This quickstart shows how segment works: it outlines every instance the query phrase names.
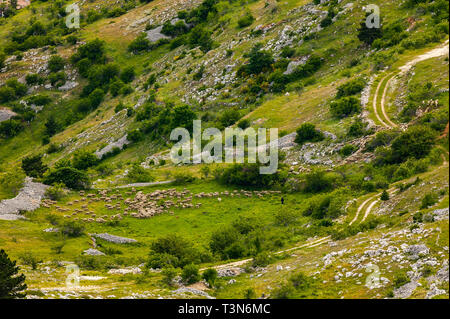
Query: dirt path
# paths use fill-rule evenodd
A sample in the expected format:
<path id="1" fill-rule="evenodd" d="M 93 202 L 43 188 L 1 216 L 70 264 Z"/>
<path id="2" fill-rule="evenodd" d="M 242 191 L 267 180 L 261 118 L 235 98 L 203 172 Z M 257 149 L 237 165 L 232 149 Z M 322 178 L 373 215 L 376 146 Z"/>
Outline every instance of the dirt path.
<path id="1" fill-rule="evenodd" d="M 384 76 L 380 81 L 377 86 L 373 99 L 373 110 L 376 117 L 383 127 L 388 128 L 394 128 L 399 126 L 391 120 L 387 113 L 385 108 L 386 102 L 386 96 L 390 86 L 391 81 L 397 76 L 402 75 L 409 71 L 414 65 L 422 61 L 432 58 L 438 57 L 449 54 L 449 39 L 444 44 L 425 53 L 416 57 L 399 68 L 400 72 L 395 71 Z M 386 83 L 380 100 L 380 110 L 378 110 L 378 97 L 380 93 L 381 88 L 386 79 Z"/>
<path id="2" fill-rule="evenodd" d="M 379 201 L 379 197 L 380 197 L 382 193 L 377 193 L 377 194 L 370 197 L 363 202 L 357 209 L 355 216 L 349 224 L 350 225 L 351 225 L 357 221 L 359 216 L 360 216 L 361 211 L 366 207 L 367 207 L 365 211 L 364 215 L 361 221 L 361 223 L 365 221 L 369 215 L 372 209 Z M 389 193 L 390 197 L 391 196 L 395 194 L 397 190 L 395 188 L 391 188 L 386 191 Z"/>
<path id="3" fill-rule="evenodd" d="M 367 207 L 365 211 L 364 215 L 361 221 L 361 223 L 365 221 L 371 212 L 374 206 L 379 202 L 379 198 L 382 193 L 379 193 L 370 197 L 358 206 L 357 211 L 353 219 L 350 221 L 349 226 L 356 222 L 362 210 Z M 443 159 L 443 163 L 431 172 L 430 173 L 449 165 L 447 158 L 449 157 L 449 153 L 443 146 L 437 146 L 445 152 L 447 156 L 442 154 Z M 399 191 L 395 187 L 391 187 L 388 191 L 390 197 L 394 195 Z M 418 176 L 414 176 L 409 178 L 404 181 L 403 180 L 396 183 L 405 182 L 411 182 Z"/>
<path id="4" fill-rule="evenodd" d="M 389 127 L 383 120 L 378 113 L 377 96 L 378 98 L 379 92 L 384 81 L 390 74 L 382 78 L 378 84 L 373 99 L 373 110 L 378 121 L 385 127 Z M 383 101 L 382 103 L 384 103 Z"/>
<path id="5" fill-rule="evenodd" d="M 310 248 L 318 246 L 322 244 L 324 244 L 330 241 L 331 236 L 326 236 L 328 237 L 323 237 L 312 241 L 302 245 L 276 252 L 275 254 L 280 254 L 296 250 L 303 248 Z M 224 264 L 220 265 L 214 266 L 211 268 L 218 270 L 232 268 L 236 268 L 242 266 L 247 263 L 252 261 L 254 259 L 252 258 L 248 258 L 250 259 L 246 259 L 234 262 Z M 202 268 L 204 269 L 200 269 L 200 271 L 204 271 L 208 268 Z"/>
<path id="6" fill-rule="evenodd" d="M 385 109 L 385 105 L 387 92 L 389 88 L 391 81 L 394 79 L 395 75 L 394 75 L 387 80 L 383 93 L 381 100 L 381 110 L 384 117 L 389 127 L 394 128 L 398 126 L 398 125 L 391 121 L 391 120 L 387 114 Z"/>

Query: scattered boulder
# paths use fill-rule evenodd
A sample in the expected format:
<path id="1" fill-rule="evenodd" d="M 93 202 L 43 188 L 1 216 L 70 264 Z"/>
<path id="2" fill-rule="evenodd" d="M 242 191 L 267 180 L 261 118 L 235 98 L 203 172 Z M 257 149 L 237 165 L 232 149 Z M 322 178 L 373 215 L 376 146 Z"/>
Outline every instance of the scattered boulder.
<path id="1" fill-rule="evenodd" d="M 112 235 L 111 235 L 107 233 L 104 233 L 100 234 L 92 234 L 94 237 L 102 239 L 106 241 L 118 244 L 137 243 L 137 240 L 123 237 Z"/>
<path id="2" fill-rule="evenodd" d="M 112 269 L 108 271 L 108 274 L 117 274 L 121 275 L 130 274 L 141 274 L 142 272 L 142 270 L 138 267 L 131 267 L 133 268 L 116 269 Z"/>
<path id="3" fill-rule="evenodd" d="M 104 253 L 96 249 L 95 249 L 89 248 L 91 249 L 88 249 L 83 252 L 85 255 L 96 256 L 101 256 L 105 255 Z"/>

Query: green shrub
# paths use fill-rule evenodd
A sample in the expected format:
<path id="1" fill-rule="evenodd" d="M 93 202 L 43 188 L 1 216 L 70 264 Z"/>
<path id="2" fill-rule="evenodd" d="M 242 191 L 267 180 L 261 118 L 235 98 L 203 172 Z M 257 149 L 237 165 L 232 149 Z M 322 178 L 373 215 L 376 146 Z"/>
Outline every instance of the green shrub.
<path id="1" fill-rule="evenodd" d="M 173 267 L 169 266 L 162 269 L 161 273 L 163 276 L 162 282 L 170 287 L 172 287 L 174 284 L 173 280 L 177 275 L 177 270 Z"/>
<path id="2" fill-rule="evenodd" d="M 5 190 L 10 193 L 14 196 L 18 194 L 19 190 L 22 188 L 26 176 L 22 169 L 18 168 L 20 169 L 14 169 L 2 175 L 0 175 L 0 184 L 4 190 Z"/>
<path id="3" fill-rule="evenodd" d="M 255 19 L 254 18 L 250 12 L 247 12 L 246 14 L 238 19 L 238 26 L 239 28 L 243 28 L 249 26 L 253 23 Z"/>
<path id="4" fill-rule="evenodd" d="M 431 130 L 430 128 L 422 126 L 416 126 L 408 128 L 408 130 L 402 133 L 392 142 L 393 160 L 396 162 L 402 162 L 411 157 L 418 159 L 422 158 L 429 154 L 435 142 L 436 133 Z"/>
<path id="5" fill-rule="evenodd" d="M 380 28 L 369 28 L 367 25 L 366 20 L 370 14 L 371 13 L 366 13 L 365 17 L 364 17 L 362 22 L 360 24 L 360 28 L 356 31 L 358 31 L 358 39 L 362 42 L 367 43 L 365 44 L 371 45 L 374 41 L 382 36 L 382 29 Z"/>
<path id="6" fill-rule="evenodd" d="M 44 173 L 48 170 L 48 167 L 42 163 L 42 155 L 34 155 L 36 156 L 23 157 L 21 166 L 24 171 L 28 176 L 37 178 L 38 177 L 42 177 Z"/>
<path id="7" fill-rule="evenodd" d="M 200 281 L 201 277 L 199 273 L 199 269 L 196 265 L 192 264 L 187 264 L 189 265 L 184 266 L 181 276 L 184 282 L 188 284 L 192 284 L 197 282 Z"/>
<path id="8" fill-rule="evenodd" d="M 305 176 L 305 185 L 304 190 L 305 192 L 316 193 L 329 190 L 333 187 L 332 181 L 330 177 L 326 175 L 324 171 L 317 170 L 310 173 Z"/>
<path id="9" fill-rule="evenodd" d="M 84 150 L 79 150 L 74 153 L 72 160 L 72 166 L 77 169 L 80 170 L 85 170 L 98 164 L 99 160 L 96 155 L 92 152 L 91 152 Z"/>
<path id="10" fill-rule="evenodd" d="M 348 96 L 350 97 L 346 97 L 340 98 L 330 103 L 330 111 L 334 117 L 341 118 L 343 118 L 351 115 L 360 112 L 361 108 L 359 99 L 353 96 Z"/>
<path id="11" fill-rule="evenodd" d="M 62 235 L 73 238 L 79 237 L 83 235 L 84 233 L 84 226 L 74 221 L 68 221 L 61 225 L 60 231 Z"/>
<path id="12" fill-rule="evenodd" d="M 31 252 L 25 252 L 20 255 L 20 259 L 24 265 L 31 266 L 32 270 L 36 270 L 39 263 L 42 263 L 42 260 L 37 257 L 36 255 Z"/>
<path id="13" fill-rule="evenodd" d="M 141 183 L 142 182 L 150 182 L 154 180 L 154 177 L 145 169 L 140 165 L 136 163 L 131 167 L 127 175 L 127 179 L 131 182 Z"/>
<path id="14" fill-rule="evenodd" d="M 438 200 L 436 195 L 434 194 L 429 193 L 424 196 L 421 203 L 421 209 L 425 209 L 436 204 L 437 200 Z"/>
<path id="15" fill-rule="evenodd" d="M 272 261 L 272 259 L 270 255 L 266 252 L 261 252 L 263 253 L 260 253 L 253 258 L 252 265 L 254 267 L 265 267 L 271 263 Z"/>
<path id="16" fill-rule="evenodd" d="M 179 173 L 174 174 L 174 184 L 177 185 L 186 185 L 184 184 L 192 183 L 195 179 L 195 177 L 188 173 L 179 172 Z"/>
<path id="17" fill-rule="evenodd" d="M 396 276 L 393 281 L 393 284 L 395 288 L 399 288 L 404 285 L 410 282 L 410 280 L 408 276 L 406 274 L 402 273 Z"/>
<path id="18" fill-rule="evenodd" d="M 161 268 L 169 266 L 178 267 L 182 267 L 188 264 L 201 261 L 201 257 L 198 251 L 193 248 L 191 243 L 180 236 L 172 234 L 164 237 L 160 237 L 152 243 L 150 257 L 147 263 L 147 267 L 156 268 Z"/>
<path id="19" fill-rule="evenodd" d="M 239 77 L 240 76 L 245 76 L 254 74 L 258 74 L 270 70 L 274 61 L 273 57 L 271 53 L 267 51 L 261 50 L 262 46 L 261 44 L 258 44 L 253 47 L 248 55 L 249 59 L 248 63 L 240 67 L 237 73 Z"/>
<path id="20" fill-rule="evenodd" d="M 413 216 L 413 221 L 416 223 L 421 223 L 423 220 L 423 213 L 421 212 L 416 212 Z"/>
<path id="21" fill-rule="evenodd" d="M 302 214 L 305 216 L 310 216 L 313 218 L 322 220 L 325 219 L 333 219 L 339 217 L 342 213 L 342 208 L 343 204 L 342 199 L 338 196 L 326 195 L 310 200 L 309 204 Z"/>
<path id="22" fill-rule="evenodd" d="M 339 154 L 343 156 L 343 157 L 347 157 L 354 153 L 357 149 L 358 149 L 356 145 L 348 144 L 347 144 L 339 150 Z"/>
<path id="23" fill-rule="evenodd" d="M 57 55 L 52 55 L 48 62 L 48 68 L 51 73 L 55 73 L 59 71 L 64 69 L 66 62 L 63 58 Z"/>
<path id="24" fill-rule="evenodd" d="M 342 97 L 354 95 L 360 93 L 364 88 L 366 84 L 366 81 L 362 78 L 357 78 L 350 81 L 349 81 L 338 87 L 338 91 L 336 95 L 336 98 L 340 98 Z"/>
<path id="25" fill-rule="evenodd" d="M 254 289 L 253 288 L 249 288 L 245 290 L 244 295 L 244 299 L 256 299 L 256 293 Z"/>
<path id="26" fill-rule="evenodd" d="M 51 199 L 52 200 L 57 201 L 64 197 L 65 193 L 64 186 L 65 188 L 65 185 L 61 183 L 55 183 L 54 185 L 46 189 L 45 196 Z"/>
<path id="27" fill-rule="evenodd" d="M 216 281 L 218 276 L 218 272 L 214 269 L 212 268 L 208 268 L 203 272 L 202 277 L 210 286 L 211 287 L 213 287 Z"/>
<path id="28" fill-rule="evenodd" d="M 140 141 L 144 138 L 144 134 L 138 129 L 137 129 L 130 131 L 127 135 L 127 139 L 135 143 Z"/>
<path id="29" fill-rule="evenodd" d="M 66 187 L 73 189 L 86 189 L 90 187 L 90 182 L 87 174 L 72 167 L 59 167 L 61 168 L 56 168 L 49 171 L 44 177 L 43 182 L 48 185 L 52 185 L 55 183 L 62 183 L 66 185 Z"/>
<path id="30" fill-rule="evenodd" d="M 240 114 L 238 110 L 234 109 L 227 109 L 229 110 L 224 111 L 220 117 L 220 122 L 224 128 L 232 125 L 238 121 L 240 117 Z"/>
<path id="31" fill-rule="evenodd" d="M 260 188 L 269 188 L 274 186 L 278 184 L 282 184 L 286 178 L 285 174 L 282 172 L 277 172 L 273 174 L 260 174 L 260 163 L 245 163 L 243 164 L 234 164 L 220 171 L 215 171 L 215 178 L 221 183 L 227 185 L 232 185 L 245 187 Z"/>
<path id="32" fill-rule="evenodd" d="M 349 127 L 347 133 L 348 136 L 353 137 L 359 137 L 367 134 L 368 133 L 366 129 L 367 125 L 368 124 L 364 122 L 359 118 L 352 122 L 352 123 Z"/>
<path id="33" fill-rule="evenodd" d="M 303 123 L 297 130 L 297 135 L 295 139 L 295 142 L 301 145 L 306 142 L 316 142 L 320 141 L 324 139 L 324 134 L 315 128 L 314 124 L 308 123 Z"/>

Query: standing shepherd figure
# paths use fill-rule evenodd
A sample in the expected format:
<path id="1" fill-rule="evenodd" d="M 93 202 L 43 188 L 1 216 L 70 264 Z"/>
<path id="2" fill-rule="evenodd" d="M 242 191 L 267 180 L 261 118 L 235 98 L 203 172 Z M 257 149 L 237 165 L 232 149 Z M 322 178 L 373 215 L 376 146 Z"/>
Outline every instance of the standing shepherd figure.
<path id="1" fill-rule="evenodd" d="M 284 202 L 284 197 L 281 197 L 281 203 L 283 206 Z"/>

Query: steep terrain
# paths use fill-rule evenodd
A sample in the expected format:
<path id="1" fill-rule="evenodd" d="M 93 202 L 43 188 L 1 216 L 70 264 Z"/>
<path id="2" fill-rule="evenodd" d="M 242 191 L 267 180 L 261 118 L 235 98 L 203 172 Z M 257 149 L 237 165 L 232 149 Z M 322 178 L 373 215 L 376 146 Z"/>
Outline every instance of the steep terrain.
<path id="1" fill-rule="evenodd" d="M 31 1 L 31 5 L 0 18 L 0 248 L 17 261 L 26 277 L 28 298 L 449 298 L 448 263 L 449 142 L 448 4 L 445 0 L 397 1 L 224 0 L 81 1 L 80 29 L 66 28 L 66 7 L 74 1 L 54 1 Z M 259 164 L 173 164 L 170 157 L 170 130 L 181 126 L 191 131 L 194 119 L 201 119 L 203 128 L 279 128 L 279 139 L 257 145 L 261 151 L 276 143 L 280 150 L 278 171 L 271 175 L 258 174 Z M 368 29 L 365 23 L 366 8 L 374 2 L 380 6 L 382 28 Z M 245 155 L 253 148 L 246 144 Z"/>

